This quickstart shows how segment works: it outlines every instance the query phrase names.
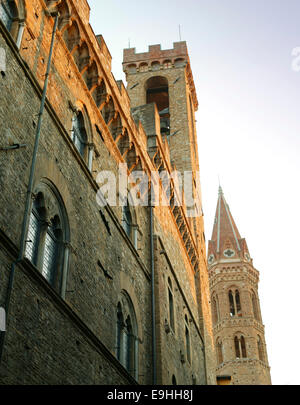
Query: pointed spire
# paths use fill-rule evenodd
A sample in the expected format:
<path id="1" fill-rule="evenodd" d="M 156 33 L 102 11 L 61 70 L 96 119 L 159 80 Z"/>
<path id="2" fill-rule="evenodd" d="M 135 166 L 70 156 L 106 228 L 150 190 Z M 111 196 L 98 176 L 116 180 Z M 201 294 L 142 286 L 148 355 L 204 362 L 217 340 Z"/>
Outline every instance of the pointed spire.
<path id="1" fill-rule="evenodd" d="M 224 196 L 223 189 L 219 183 L 218 194 L 218 199 L 213 230 L 212 235 L 211 241 L 209 241 L 208 255 L 212 254 L 217 255 L 224 258 L 236 257 L 240 255 L 240 253 L 249 253 L 247 248 L 246 241 L 241 238 L 240 234 L 236 225 Z"/>

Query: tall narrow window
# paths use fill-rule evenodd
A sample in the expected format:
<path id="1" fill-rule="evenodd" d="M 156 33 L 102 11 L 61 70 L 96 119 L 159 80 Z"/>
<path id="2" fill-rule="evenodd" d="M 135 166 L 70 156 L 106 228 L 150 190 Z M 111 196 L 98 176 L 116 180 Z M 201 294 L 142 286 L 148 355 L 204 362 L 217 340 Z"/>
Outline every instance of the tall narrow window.
<path id="1" fill-rule="evenodd" d="M 129 297 L 126 293 L 122 293 L 122 297 L 117 306 L 117 334 L 116 357 L 128 372 L 136 378 L 137 378 L 137 358 L 138 354 L 137 349 L 137 344 L 138 340 L 137 333 L 137 326 L 135 314 L 133 306 Z"/>
<path id="2" fill-rule="evenodd" d="M 47 229 L 45 241 L 44 253 L 42 273 L 44 277 L 48 280 L 49 283 L 52 283 L 55 276 L 57 265 L 59 259 L 61 242 L 61 235 L 59 219 L 57 216 L 51 220 L 50 224 Z"/>
<path id="3" fill-rule="evenodd" d="M 187 315 L 185 315 L 185 334 L 186 350 L 186 354 L 188 362 L 191 363 L 191 350 L 190 335 L 188 321 Z"/>
<path id="4" fill-rule="evenodd" d="M 132 218 L 129 206 L 129 204 L 128 199 L 126 205 L 123 206 L 123 217 L 122 219 L 123 227 L 128 237 L 131 238 L 132 230 Z"/>
<path id="5" fill-rule="evenodd" d="M 169 311 L 169 315 L 170 327 L 171 327 L 174 332 L 175 330 L 174 313 L 174 308 L 173 293 L 172 284 L 170 278 L 168 278 L 168 295 Z"/>
<path id="6" fill-rule="evenodd" d="M 235 352 L 236 358 L 240 358 L 241 357 L 240 350 L 239 340 L 237 336 L 234 339 Z"/>
<path id="7" fill-rule="evenodd" d="M 219 323 L 219 314 L 218 301 L 216 296 L 212 298 L 212 308 L 213 320 L 214 326 L 218 321 Z"/>
<path id="8" fill-rule="evenodd" d="M 244 336 L 241 336 L 240 340 L 241 346 L 242 357 L 245 358 L 247 357 L 246 348 L 246 346 Z"/>
<path id="9" fill-rule="evenodd" d="M 234 340 L 234 344 L 235 350 L 236 358 L 246 358 L 247 356 L 245 339 L 244 336 L 240 335 L 242 336 L 235 336 Z"/>
<path id="10" fill-rule="evenodd" d="M 237 315 L 241 316 L 241 310 L 240 295 L 238 290 L 236 290 L 235 293 L 235 297 L 236 307 Z"/>
<path id="11" fill-rule="evenodd" d="M 177 385 L 177 383 L 175 375 L 172 375 L 172 385 Z"/>
<path id="12" fill-rule="evenodd" d="M 32 210 L 30 216 L 29 225 L 26 243 L 25 256 L 36 266 L 38 262 L 38 255 L 42 233 L 42 226 L 44 222 L 45 224 L 45 219 L 43 214 L 42 205 L 43 204 L 42 200 L 43 198 L 41 194 L 39 194 L 34 201 L 32 206 Z"/>
<path id="13" fill-rule="evenodd" d="M 235 308 L 233 295 L 231 289 L 229 292 L 229 300 L 230 312 L 230 316 L 234 316 L 235 314 Z"/>
<path id="14" fill-rule="evenodd" d="M 261 339 L 259 335 L 258 338 L 257 344 L 258 348 L 259 360 L 263 361 L 263 362 L 265 361 L 264 356 L 263 344 Z"/>
<path id="15" fill-rule="evenodd" d="M 216 347 L 217 349 L 217 363 L 219 364 L 223 363 L 223 349 L 221 341 L 218 340 L 217 343 Z"/>
<path id="16" fill-rule="evenodd" d="M 260 320 L 259 317 L 258 307 L 257 303 L 257 299 L 255 294 L 252 290 L 252 306 L 254 318 L 259 321 Z"/>
<path id="17" fill-rule="evenodd" d="M 242 316 L 241 307 L 240 295 L 238 290 L 235 290 L 234 293 L 231 289 L 228 294 L 229 299 L 229 303 L 230 315 L 232 317 L 238 315 L 238 316 Z"/>
<path id="18" fill-rule="evenodd" d="M 86 144 L 87 144 L 87 137 L 86 130 L 85 130 L 83 117 L 81 112 L 80 112 L 73 118 L 72 127 L 72 139 L 77 149 L 82 157 L 84 157 Z"/>
<path id="19" fill-rule="evenodd" d="M 25 257 L 31 261 L 37 268 L 49 283 L 64 296 L 64 290 L 65 286 L 63 281 L 67 272 L 69 253 L 69 249 L 67 245 L 69 237 L 69 231 L 65 211 L 59 196 L 48 183 L 40 183 L 36 193 L 36 197 L 33 202 L 29 222 L 26 240 Z M 66 242 L 66 245 L 62 242 Z"/>
<path id="20" fill-rule="evenodd" d="M 146 102 L 147 104 L 155 102 L 160 116 L 161 134 L 170 135 L 170 121 L 169 98 L 169 93 L 168 82 L 166 78 L 161 76 L 154 76 L 149 79 L 146 83 Z"/>

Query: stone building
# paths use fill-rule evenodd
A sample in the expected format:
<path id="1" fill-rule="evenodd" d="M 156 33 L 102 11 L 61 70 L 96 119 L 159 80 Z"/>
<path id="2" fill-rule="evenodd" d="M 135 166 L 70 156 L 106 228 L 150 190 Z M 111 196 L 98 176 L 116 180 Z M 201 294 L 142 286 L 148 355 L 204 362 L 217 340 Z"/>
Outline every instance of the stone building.
<path id="1" fill-rule="evenodd" d="M 259 273 L 254 267 L 245 239 L 241 237 L 220 186 L 214 225 L 211 239 L 208 244 L 208 266 L 210 285 L 213 327 L 217 360 L 216 379 L 222 381 L 228 376 L 231 384 L 246 385 L 266 385 L 271 384 L 270 368 L 269 366 L 258 292 Z"/>
<path id="2" fill-rule="evenodd" d="M 157 45 L 150 47 L 148 53 L 138 54 L 132 49 L 124 50 L 124 70 L 127 76 L 128 90 L 111 74 L 111 56 L 102 35 L 96 37 L 89 23 L 90 8 L 86 0 L 0 0 L 0 233 L 0 306 L 6 309 L 6 332 L 1 333 L 0 352 L 0 383 L 6 384 L 215 384 L 215 358 L 198 166 L 197 141 L 194 115 L 197 108 L 197 98 L 189 59 L 185 42 L 174 43 L 174 49 L 162 50 Z M 146 204 L 133 204 L 131 191 L 139 184 L 138 172 L 146 175 Z M 157 204 L 147 193 L 154 185 L 166 204 Z M 114 197 L 112 187 L 106 186 L 101 173 L 116 181 L 117 191 Z M 47 95 L 43 108 L 43 88 L 48 80 Z M 47 74 L 48 58 L 53 49 L 49 75 Z M 184 200 L 180 186 L 181 176 L 184 180 Z M 137 193 L 139 202 L 145 196 Z M 109 204 L 102 203 L 109 196 Z M 164 181 L 170 179 L 167 189 Z"/>

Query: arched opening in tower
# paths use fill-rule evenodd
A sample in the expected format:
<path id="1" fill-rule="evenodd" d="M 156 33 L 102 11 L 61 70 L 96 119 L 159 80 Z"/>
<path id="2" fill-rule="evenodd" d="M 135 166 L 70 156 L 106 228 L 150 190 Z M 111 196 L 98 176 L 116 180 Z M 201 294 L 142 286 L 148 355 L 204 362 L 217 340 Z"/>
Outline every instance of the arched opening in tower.
<path id="1" fill-rule="evenodd" d="M 169 91 L 168 80 L 164 77 L 160 76 L 150 77 L 146 83 L 146 102 L 147 104 L 155 102 L 160 116 L 160 120 L 161 134 L 164 135 L 170 135 L 170 122 L 169 99 Z"/>

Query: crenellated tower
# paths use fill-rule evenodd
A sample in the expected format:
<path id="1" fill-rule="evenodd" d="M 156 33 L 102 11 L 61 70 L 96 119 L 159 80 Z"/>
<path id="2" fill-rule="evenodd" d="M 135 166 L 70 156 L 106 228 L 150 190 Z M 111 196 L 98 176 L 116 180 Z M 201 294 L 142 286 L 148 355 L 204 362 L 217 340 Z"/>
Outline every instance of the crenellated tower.
<path id="1" fill-rule="evenodd" d="M 208 244 L 208 264 L 213 324 L 217 363 L 216 376 L 230 376 L 232 385 L 246 385 L 271 384 L 271 379 L 266 346 L 264 328 L 261 315 L 258 291 L 259 273 L 254 267 L 245 239 L 241 237 L 220 186 L 214 225 L 211 239 Z"/>
<path id="2" fill-rule="evenodd" d="M 189 198 L 192 204 L 186 203 L 186 198 L 182 205 L 173 209 L 179 233 L 188 258 L 191 263 L 179 266 L 177 276 L 182 285 L 186 285 L 190 292 L 196 290 L 191 306 L 197 308 L 199 324 L 205 345 L 207 376 L 208 383 L 215 383 L 215 361 L 213 353 L 213 338 L 209 300 L 209 284 L 206 266 L 206 254 L 199 170 L 199 164 L 195 113 L 198 108 L 198 103 L 186 41 L 174 42 L 172 49 L 161 49 L 161 45 L 150 45 L 148 51 L 143 53 L 136 53 L 134 48 L 124 49 L 123 64 L 123 69 L 126 75 L 127 89 L 130 99 L 133 115 L 136 121 L 140 121 L 147 135 L 148 143 L 148 152 L 152 160 L 156 162 L 160 152 L 159 144 L 163 143 L 170 160 L 171 171 L 180 173 L 184 186 L 184 196 Z M 174 336 L 175 340 L 169 343 L 167 347 L 162 346 L 160 360 L 163 370 L 169 361 L 166 356 L 167 350 L 174 350 L 169 357 L 176 358 L 176 348 L 180 341 L 175 331 Z M 168 224 L 156 209 L 154 213 L 157 233 L 160 226 L 165 232 L 168 228 Z M 165 287 L 161 270 L 161 265 L 157 260 L 157 282 L 161 284 L 156 295 L 160 296 Z M 161 326 L 165 320 L 158 314 L 161 319 L 161 325 L 157 329 L 157 336 L 164 336 L 165 332 Z M 181 316 L 183 308 L 177 312 L 179 331 L 184 323 Z M 157 118 L 157 126 L 151 126 L 152 119 L 151 110 Z M 163 170 L 163 163 L 159 164 L 159 171 Z M 189 187 L 187 191 L 186 181 L 189 177 Z M 195 350 L 201 352 L 199 344 Z M 161 298 L 159 305 L 161 308 L 163 299 Z M 172 249 L 177 245 L 173 242 Z"/>

